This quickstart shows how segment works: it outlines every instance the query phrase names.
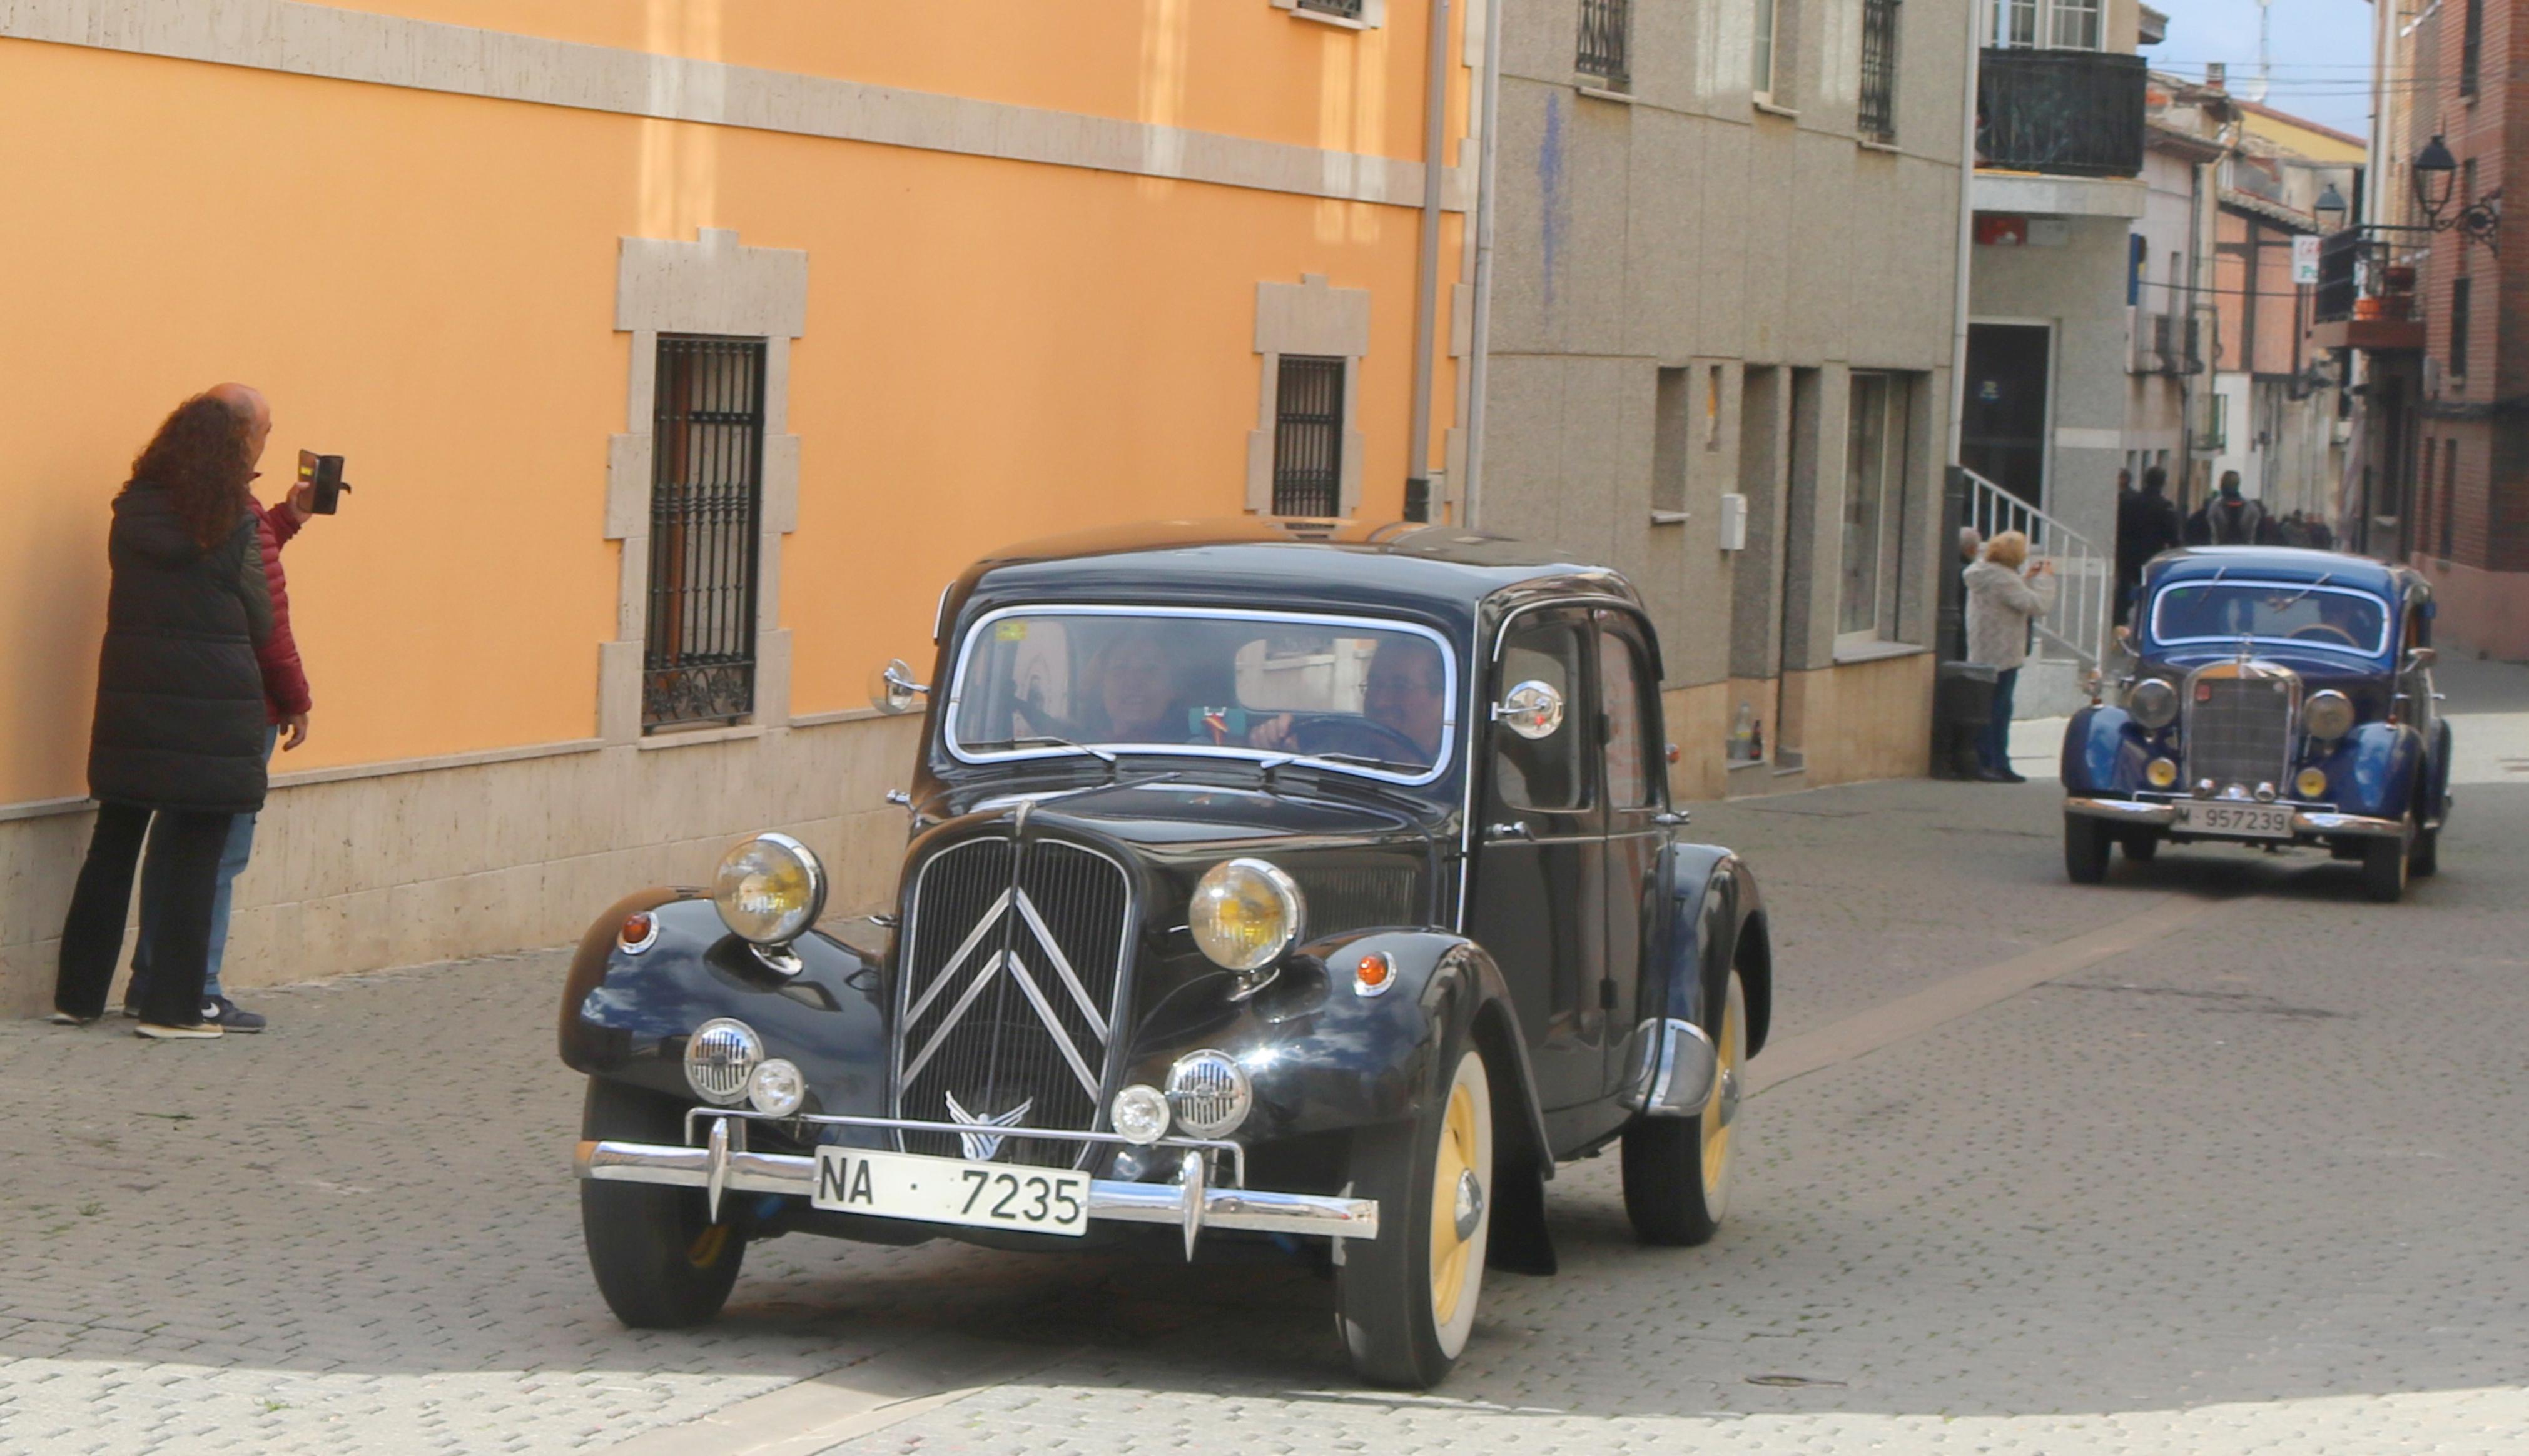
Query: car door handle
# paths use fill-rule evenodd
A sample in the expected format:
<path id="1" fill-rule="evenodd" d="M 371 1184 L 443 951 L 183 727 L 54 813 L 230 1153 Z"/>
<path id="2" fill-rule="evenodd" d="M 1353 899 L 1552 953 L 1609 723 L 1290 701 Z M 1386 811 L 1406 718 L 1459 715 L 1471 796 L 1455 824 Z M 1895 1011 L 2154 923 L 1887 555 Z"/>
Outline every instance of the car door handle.
<path id="1" fill-rule="evenodd" d="M 1651 816 L 1652 822 L 1657 825 L 1670 827 L 1683 826 L 1691 823 L 1692 817 L 1691 812 L 1682 810 L 1672 810 L 1655 813 Z"/>
<path id="2" fill-rule="evenodd" d="M 1534 840 L 1534 831 L 1525 822 L 1509 822 L 1489 825 L 1486 831 L 1487 837 L 1493 839 L 1514 839 Z"/>

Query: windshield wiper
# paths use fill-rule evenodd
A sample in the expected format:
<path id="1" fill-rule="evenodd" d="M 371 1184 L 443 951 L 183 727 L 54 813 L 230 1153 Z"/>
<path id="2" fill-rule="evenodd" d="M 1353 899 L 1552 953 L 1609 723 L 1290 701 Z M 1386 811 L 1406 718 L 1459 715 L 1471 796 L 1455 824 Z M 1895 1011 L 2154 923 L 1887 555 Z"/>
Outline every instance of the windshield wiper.
<path id="1" fill-rule="evenodd" d="M 2298 593 L 2276 604 L 2277 611 L 2291 606 L 2332 581 L 2332 572 L 2324 573 Z"/>
<path id="2" fill-rule="evenodd" d="M 1112 770 L 1119 764 L 1118 756 L 1111 751 L 1053 734 L 1035 733 L 1014 737 L 1008 740 L 1012 747 L 1033 743 L 1049 743 L 1067 747 L 1102 760 Z"/>
<path id="3" fill-rule="evenodd" d="M 1425 769 L 1427 765 L 1413 764 L 1367 755 L 1334 751 L 1327 751 L 1307 756 L 1321 761 L 1358 764 L 1378 769 L 1410 771 Z"/>

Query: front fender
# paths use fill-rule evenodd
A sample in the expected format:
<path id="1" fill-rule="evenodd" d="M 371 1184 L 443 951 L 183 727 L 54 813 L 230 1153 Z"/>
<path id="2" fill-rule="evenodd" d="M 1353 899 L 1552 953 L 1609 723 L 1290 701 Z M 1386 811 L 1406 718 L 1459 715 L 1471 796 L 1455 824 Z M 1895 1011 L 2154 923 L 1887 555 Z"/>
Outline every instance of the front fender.
<path id="1" fill-rule="evenodd" d="M 1201 1047 L 1226 1051 L 1247 1070 L 1255 1093 L 1254 1109 L 1236 1136 L 1252 1145 L 1392 1122 L 1418 1114 L 1439 1084 L 1438 1057 L 1453 1039 L 1473 1036 L 1482 1046 L 1532 1146 L 1544 1172 L 1552 1165 L 1525 1045 L 1499 969 L 1482 947 L 1450 933 L 1420 929 L 1354 931 L 1313 943 L 1292 955 L 1275 980 L 1248 1000 L 1230 999 L 1235 981 L 1226 973 L 1198 977 L 1178 987 L 1142 1020 L 1128 1064 L 1128 1079 L 1159 1087 L 1175 1058 Z M 1357 992 L 1353 968 L 1369 953 L 1386 953 L 1394 967 L 1391 985 L 1372 997 Z"/>
<path id="2" fill-rule="evenodd" d="M 2414 804 L 2423 744 L 2421 735 L 2411 725 L 2372 722 L 2356 726 L 2328 759 L 2327 769 L 2333 788 L 2331 796 L 2342 812 L 2397 820 Z"/>
<path id="3" fill-rule="evenodd" d="M 2068 725 L 2061 755 L 2061 779 L 2069 793 L 2129 796 L 2146 785 L 2144 771 L 2152 753 L 2149 737 L 2122 707 L 2094 704 L 2077 710 Z"/>
<path id="4" fill-rule="evenodd" d="M 675 890 L 650 890 L 631 895 L 602 915 L 582 940 L 565 986 L 559 1027 L 561 1058 L 575 1070 L 691 1101 L 681 1062 L 685 1041 L 702 1022 L 724 1015 L 741 1020 L 763 1036 L 767 1055 L 788 1058 L 802 1069 L 810 1089 L 806 1111 L 834 1114 L 887 1114 L 888 1047 L 879 969 L 854 948 L 813 929 L 790 946 L 804 967 L 791 977 L 763 966 L 748 945 L 726 931 L 710 900 Z M 623 949 L 617 935 L 627 915 L 647 910 L 659 925 L 656 943 L 638 954 Z"/>
<path id="5" fill-rule="evenodd" d="M 1770 944 L 1761 895 L 1752 873 L 1739 856 L 1721 845 L 1676 844 L 1667 849 L 1663 874 L 1669 915 L 1662 949 L 1649 970 L 1658 983 L 1644 986 L 1638 1002 L 1647 1020 L 1655 1006 L 1660 1015 L 1705 1027 L 1709 999 L 1720 991 L 1726 971 L 1735 963 L 1741 971 L 1748 1002 L 1748 1053 L 1752 1055 L 1763 1047 L 1769 1030 L 1772 990 Z"/>

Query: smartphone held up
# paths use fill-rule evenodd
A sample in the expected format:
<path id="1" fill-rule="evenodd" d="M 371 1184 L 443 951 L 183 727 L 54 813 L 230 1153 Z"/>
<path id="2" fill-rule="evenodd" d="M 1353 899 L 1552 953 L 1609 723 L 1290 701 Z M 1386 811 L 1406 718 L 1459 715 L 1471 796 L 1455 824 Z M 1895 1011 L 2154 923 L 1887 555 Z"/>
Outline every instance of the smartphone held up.
<path id="1" fill-rule="evenodd" d="M 302 449 L 298 454 L 297 481 L 311 490 L 309 510 L 316 514 L 332 514 L 338 512 L 340 495 L 352 489 L 343 478 L 344 457 L 339 455 L 321 455 Z"/>

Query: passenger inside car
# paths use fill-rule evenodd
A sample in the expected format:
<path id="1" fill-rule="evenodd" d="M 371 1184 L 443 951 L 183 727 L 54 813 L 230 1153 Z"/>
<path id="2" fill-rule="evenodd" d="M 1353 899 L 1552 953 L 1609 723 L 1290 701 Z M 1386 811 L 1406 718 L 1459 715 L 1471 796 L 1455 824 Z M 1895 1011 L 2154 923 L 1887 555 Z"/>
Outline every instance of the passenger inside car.
<path id="1" fill-rule="evenodd" d="M 1446 673 L 1438 648 L 1423 637 L 1383 636 L 1366 674 L 1361 717 L 1407 739 L 1421 755 L 1407 766 L 1426 769 L 1435 762 L 1444 744 Z M 1256 725 L 1249 733 L 1250 746 L 1275 751 L 1303 752 L 1293 715 L 1284 712 Z"/>

